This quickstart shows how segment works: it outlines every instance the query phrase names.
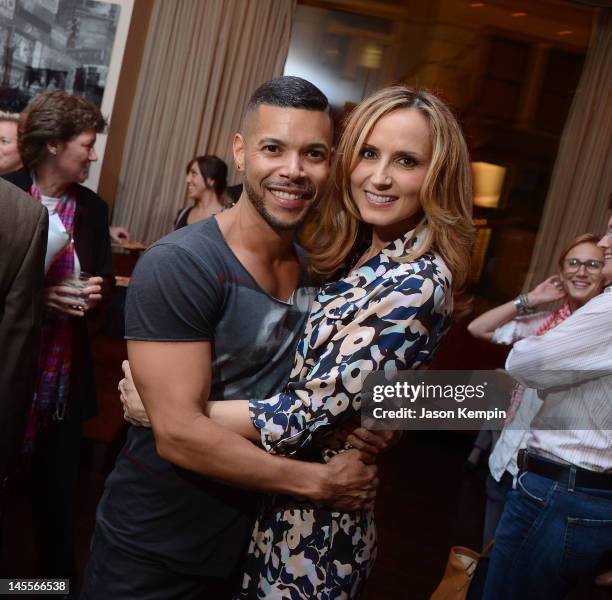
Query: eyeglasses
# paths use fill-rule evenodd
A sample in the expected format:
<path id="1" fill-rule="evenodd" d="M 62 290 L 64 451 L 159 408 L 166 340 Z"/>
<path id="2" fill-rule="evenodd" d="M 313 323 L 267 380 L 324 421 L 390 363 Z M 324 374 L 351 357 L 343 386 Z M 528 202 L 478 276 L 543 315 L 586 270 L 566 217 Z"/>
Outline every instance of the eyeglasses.
<path id="1" fill-rule="evenodd" d="M 566 272 L 571 274 L 577 272 L 583 265 L 589 273 L 599 273 L 602 269 L 605 263 L 603 261 L 592 259 L 582 261 L 576 258 L 566 259 L 562 261 L 564 268 Z"/>

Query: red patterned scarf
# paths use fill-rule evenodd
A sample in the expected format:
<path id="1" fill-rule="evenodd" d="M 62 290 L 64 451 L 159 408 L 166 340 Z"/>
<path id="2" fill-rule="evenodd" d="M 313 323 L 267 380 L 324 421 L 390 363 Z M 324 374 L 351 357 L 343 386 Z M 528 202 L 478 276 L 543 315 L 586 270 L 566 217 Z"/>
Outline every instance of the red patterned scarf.
<path id="1" fill-rule="evenodd" d="M 572 313 L 569 303 L 570 302 L 566 302 L 557 310 L 553 312 L 550 316 L 538 329 L 535 334 L 537 336 L 543 335 L 555 327 L 569 317 Z"/>
<path id="2" fill-rule="evenodd" d="M 569 302 L 565 302 L 560 308 L 552 313 L 537 330 L 535 334 L 537 336 L 543 335 L 558 325 L 570 316 L 572 313 Z M 520 406 L 525 390 L 523 386 L 519 384 L 513 390 L 511 397 L 510 405 L 507 414 L 506 423 L 512 422 Z"/>
<path id="3" fill-rule="evenodd" d="M 28 455 L 33 451 L 37 435 L 48 426 L 53 417 L 62 418 L 64 414 L 69 391 L 72 350 L 72 322 L 70 316 L 45 311 L 42 327 L 42 337 L 38 363 L 38 376 L 36 388 L 27 424 L 23 450 Z M 45 287 L 57 285 L 74 275 L 75 253 L 73 240 L 76 205 L 76 196 L 69 189 L 57 203 L 56 212 L 70 237 L 71 241 L 54 259 L 45 278 Z M 43 200 L 35 181 L 30 188 L 30 195 L 40 202 Z"/>

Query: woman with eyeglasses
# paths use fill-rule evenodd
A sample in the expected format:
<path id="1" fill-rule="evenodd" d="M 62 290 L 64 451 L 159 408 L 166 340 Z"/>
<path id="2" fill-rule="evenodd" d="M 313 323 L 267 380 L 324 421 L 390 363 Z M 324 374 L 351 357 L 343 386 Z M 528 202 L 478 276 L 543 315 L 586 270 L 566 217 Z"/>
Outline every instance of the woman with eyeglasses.
<path id="1" fill-rule="evenodd" d="M 499 344 L 512 345 L 523 338 L 548 332 L 601 292 L 604 284 L 603 268 L 604 264 L 603 250 L 597 246 L 599 238 L 592 234 L 584 234 L 570 241 L 560 255 L 557 274 L 548 278 L 528 293 L 484 313 L 469 324 L 468 330 L 474 337 Z M 487 499 L 483 537 L 483 546 L 487 545 L 493 537 L 504 507 L 507 492 L 512 488 L 513 478 L 518 474 L 517 457 L 519 449 L 524 448 L 531 421 L 542 405 L 536 390 L 517 386 L 513 392 L 506 424 L 489 458 L 489 474 L 486 484 Z M 536 311 L 540 306 L 564 299 L 562 306 L 554 311 Z"/>

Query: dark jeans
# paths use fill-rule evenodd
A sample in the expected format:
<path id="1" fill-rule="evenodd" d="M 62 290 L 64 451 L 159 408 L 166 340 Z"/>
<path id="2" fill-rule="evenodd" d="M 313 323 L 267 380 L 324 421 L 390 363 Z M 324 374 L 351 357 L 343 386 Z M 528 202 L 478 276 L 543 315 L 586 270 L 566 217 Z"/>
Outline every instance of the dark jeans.
<path id="1" fill-rule="evenodd" d="M 612 555 L 612 491 L 574 487 L 570 484 L 558 482 L 526 471 L 519 476 L 517 489 L 509 493 L 504 512 L 495 535 L 496 542 L 491 557 L 484 594 L 485 600 L 561 600 L 573 586 L 584 579 L 591 580 L 606 567 Z"/>
<path id="2" fill-rule="evenodd" d="M 235 580 L 213 577 L 197 577 L 175 572 L 162 563 L 150 557 L 136 556 L 117 547 L 107 540 L 97 529 L 92 540 L 90 557 L 87 566 L 80 600 L 229 600 L 237 586 Z"/>

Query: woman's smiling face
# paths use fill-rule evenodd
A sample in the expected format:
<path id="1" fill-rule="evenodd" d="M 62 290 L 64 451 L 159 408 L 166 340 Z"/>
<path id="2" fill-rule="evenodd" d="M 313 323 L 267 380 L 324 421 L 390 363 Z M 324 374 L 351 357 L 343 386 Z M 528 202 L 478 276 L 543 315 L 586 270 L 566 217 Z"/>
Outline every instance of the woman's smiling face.
<path id="1" fill-rule="evenodd" d="M 202 175 L 197 161 L 195 159 L 190 165 L 186 175 L 187 193 L 188 198 L 195 201 L 202 198 L 207 188 L 206 183 Z"/>
<path id="2" fill-rule="evenodd" d="M 432 147 L 429 125 L 422 113 L 415 109 L 401 108 L 381 117 L 373 127 L 360 152 L 360 158 L 350 177 L 351 195 L 360 213 L 362 220 L 381 232 L 388 238 L 397 238 L 414 227 L 420 219 L 421 215 L 420 193 L 431 161 Z"/>
<path id="3" fill-rule="evenodd" d="M 601 292 L 604 277 L 601 267 L 598 271 L 587 269 L 587 265 L 581 264 L 577 269 L 569 263 L 573 258 L 583 263 L 590 261 L 598 262 L 603 266 L 603 250 L 597 247 L 596 242 L 583 242 L 570 249 L 565 256 L 561 265 L 559 275 L 563 286 L 568 296 L 575 301 L 583 304 Z"/>

